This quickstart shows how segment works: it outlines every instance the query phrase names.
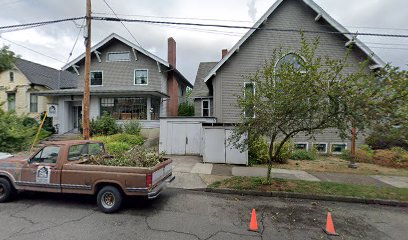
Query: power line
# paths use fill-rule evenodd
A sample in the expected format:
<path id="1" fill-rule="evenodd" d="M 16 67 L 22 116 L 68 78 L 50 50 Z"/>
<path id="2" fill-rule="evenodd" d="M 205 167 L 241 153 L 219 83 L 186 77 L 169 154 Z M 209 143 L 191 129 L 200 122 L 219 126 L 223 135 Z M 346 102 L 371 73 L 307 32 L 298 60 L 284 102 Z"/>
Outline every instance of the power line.
<path id="1" fill-rule="evenodd" d="M 35 50 L 20 44 L 13 41 L 7 39 L 2 36 L 0 36 L 0 38 L 6 41 L 18 46 L 26 49 L 33 52 L 43 56 L 57 61 L 62 63 L 66 63 L 63 61 L 53 57 L 37 51 Z"/>
<path id="2" fill-rule="evenodd" d="M 132 19 L 119 18 L 107 17 L 98 17 L 96 16 L 91 19 L 102 21 L 125 22 L 147 23 L 154 24 L 177 25 L 191 26 L 208 27 L 226 28 L 235 29 L 263 30 L 265 31 L 288 32 L 299 32 L 317 34 L 336 34 L 351 35 L 355 35 L 357 33 L 350 32 L 328 31 L 303 30 L 292 29 L 274 28 L 261 28 L 244 26 L 232 25 L 211 24 L 195 23 L 181 22 L 159 21 L 152 20 Z M 392 34 L 371 33 L 363 32 L 356 35 L 366 36 L 390 37 L 401 38 L 408 38 L 408 35 Z"/>
<path id="3" fill-rule="evenodd" d="M 68 63 L 72 55 L 77 43 L 79 39 L 79 37 L 82 31 L 83 27 L 80 27 L 75 41 L 73 46 L 71 50 L 67 59 L 66 64 Z M 84 19 L 81 26 L 84 26 L 85 19 Z M 77 28 L 77 23 L 76 25 L 75 21 L 73 21 L 74 24 Z"/>
<path id="4" fill-rule="evenodd" d="M 23 24 L 19 24 L 4 26 L 0 26 L 0 29 L 8 29 L 25 27 L 32 26 L 40 26 L 57 23 L 71 21 L 83 19 L 85 19 L 85 17 L 72 17 L 74 18 L 69 18 L 54 20 L 38 22 L 27 23 Z"/>
<path id="5" fill-rule="evenodd" d="M 122 21 L 120 21 L 123 26 L 132 37 L 140 47 L 142 47 L 141 45 L 135 37 L 126 26 Z M 108 4 L 106 0 L 103 0 L 104 2 L 112 12 L 115 16 L 117 18 L 118 18 L 117 14 L 115 12 L 112 7 Z"/>

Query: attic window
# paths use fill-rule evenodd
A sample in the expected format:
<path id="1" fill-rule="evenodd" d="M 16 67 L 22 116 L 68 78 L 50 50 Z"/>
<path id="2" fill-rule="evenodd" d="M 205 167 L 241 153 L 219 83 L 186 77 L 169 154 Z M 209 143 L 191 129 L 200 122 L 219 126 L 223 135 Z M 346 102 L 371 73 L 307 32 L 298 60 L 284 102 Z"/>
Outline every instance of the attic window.
<path id="1" fill-rule="evenodd" d="M 303 58 L 298 55 L 294 53 L 288 53 L 279 60 L 276 64 L 275 68 L 278 69 L 282 67 L 284 65 L 293 65 L 293 68 L 296 70 L 300 70 L 302 73 L 302 66 L 304 63 L 304 62 Z"/>
<path id="2" fill-rule="evenodd" d="M 10 82 L 14 82 L 14 72 L 10 71 L 9 74 L 9 78 Z"/>
<path id="3" fill-rule="evenodd" d="M 123 61 L 130 61 L 130 52 L 109 52 L 107 55 L 107 60 L 108 62 Z"/>

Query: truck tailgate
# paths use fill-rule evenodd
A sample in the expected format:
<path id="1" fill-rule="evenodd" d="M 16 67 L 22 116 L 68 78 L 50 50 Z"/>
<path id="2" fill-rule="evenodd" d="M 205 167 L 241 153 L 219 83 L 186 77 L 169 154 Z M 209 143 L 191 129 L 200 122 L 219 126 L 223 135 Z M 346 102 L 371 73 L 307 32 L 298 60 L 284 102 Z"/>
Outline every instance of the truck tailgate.
<path id="1" fill-rule="evenodd" d="M 155 186 L 166 178 L 172 174 L 172 163 L 170 163 L 160 168 L 153 172 L 152 177 L 152 186 Z"/>

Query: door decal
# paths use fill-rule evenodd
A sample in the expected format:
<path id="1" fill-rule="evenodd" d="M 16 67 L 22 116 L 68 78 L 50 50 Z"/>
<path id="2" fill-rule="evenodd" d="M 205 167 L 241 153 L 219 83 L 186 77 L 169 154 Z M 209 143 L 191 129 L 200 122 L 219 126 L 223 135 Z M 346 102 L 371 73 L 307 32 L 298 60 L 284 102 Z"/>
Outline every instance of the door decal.
<path id="1" fill-rule="evenodd" d="M 48 184 L 50 183 L 50 179 L 51 171 L 49 166 L 40 166 L 37 168 L 36 177 L 36 183 L 44 184 Z"/>

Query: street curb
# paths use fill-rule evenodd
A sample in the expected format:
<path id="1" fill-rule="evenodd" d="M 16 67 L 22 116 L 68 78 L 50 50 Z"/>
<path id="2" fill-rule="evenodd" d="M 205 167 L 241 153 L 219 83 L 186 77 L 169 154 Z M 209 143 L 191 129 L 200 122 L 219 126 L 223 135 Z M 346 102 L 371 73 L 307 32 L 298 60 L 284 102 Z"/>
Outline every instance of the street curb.
<path id="1" fill-rule="evenodd" d="M 287 192 L 276 192 L 278 191 L 270 192 L 263 192 L 247 190 L 222 189 L 214 188 L 206 188 L 204 189 L 195 189 L 195 191 L 202 191 L 215 193 L 228 194 L 246 195 L 257 196 L 272 197 L 289 198 L 306 199 L 313 200 L 334 201 L 350 203 L 376 204 L 389 206 L 402 207 L 408 207 L 408 202 L 394 200 L 372 199 L 368 199 L 362 198 L 341 196 L 323 195 L 315 195 L 299 193 Z"/>

